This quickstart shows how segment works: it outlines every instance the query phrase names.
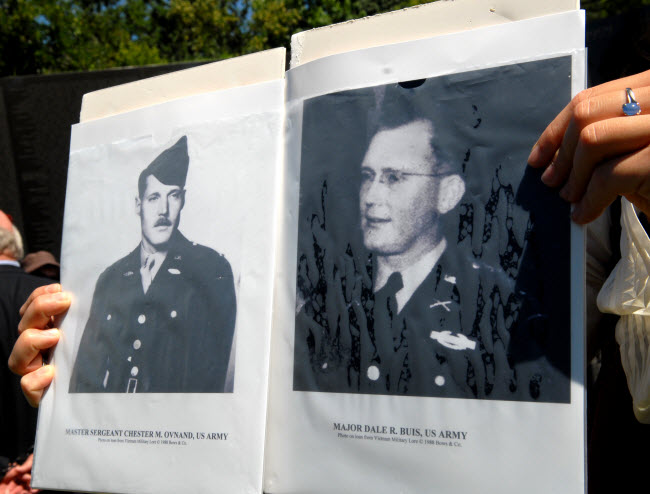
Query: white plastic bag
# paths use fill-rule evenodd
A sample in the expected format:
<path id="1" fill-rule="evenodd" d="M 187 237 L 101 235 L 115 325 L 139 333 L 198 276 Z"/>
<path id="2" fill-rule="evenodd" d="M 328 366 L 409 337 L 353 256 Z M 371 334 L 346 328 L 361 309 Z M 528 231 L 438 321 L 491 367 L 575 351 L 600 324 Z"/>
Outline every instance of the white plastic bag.
<path id="1" fill-rule="evenodd" d="M 638 218 L 634 206 L 623 197 L 621 209 L 621 220 L 622 230 L 620 246 L 621 250 L 621 259 L 609 276 L 598 295 L 597 303 L 601 311 L 621 315 L 616 327 L 615 337 L 620 347 L 622 365 L 626 375 L 628 386 L 632 396 L 635 416 L 640 422 L 650 424 L 650 240 Z"/>

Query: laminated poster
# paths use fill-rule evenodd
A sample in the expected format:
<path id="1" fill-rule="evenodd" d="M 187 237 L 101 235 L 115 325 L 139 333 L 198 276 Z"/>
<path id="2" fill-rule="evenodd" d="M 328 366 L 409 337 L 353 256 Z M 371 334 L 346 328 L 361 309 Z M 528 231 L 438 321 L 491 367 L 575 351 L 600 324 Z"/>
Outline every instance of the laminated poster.
<path id="1" fill-rule="evenodd" d="M 582 230 L 569 222 L 569 207 L 540 182 L 540 173 L 525 166 L 528 153 L 542 130 L 585 84 L 584 13 L 571 12 L 322 58 L 288 71 L 286 93 L 283 79 L 187 98 L 73 126 L 62 249 L 62 283 L 74 296 L 53 361 L 58 373 L 40 408 L 33 482 L 36 487 L 94 492 L 157 493 L 185 491 L 265 493 L 339 493 L 584 492 L 584 267 Z"/>
<path id="2" fill-rule="evenodd" d="M 42 404 L 39 416 L 33 484 L 40 487 L 85 491 L 143 493 L 183 492 L 189 487 L 202 492 L 260 492 L 265 429 L 274 252 L 275 185 L 281 164 L 284 80 L 276 81 L 196 96 L 73 126 L 62 248 L 62 285 L 73 294 L 73 305 L 61 325 L 64 334 L 53 358 L 58 373 Z"/>
<path id="3" fill-rule="evenodd" d="M 278 282 L 265 484 L 265 492 L 453 493 L 460 492 L 539 493 L 584 491 L 583 291 L 582 231 L 569 220 L 569 205 L 540 181 L 541 172 L 526 166 L 529 151 L 544 128 L 584 85 L 582 14 L 574 13 L 334 56 L 290 70 L 288 80 L 287 192 L 287 222 L 282 253 L 287 275 Z M 553 47 L 530 39 L 547 39 L 550 32 L 560 37 Z"/>

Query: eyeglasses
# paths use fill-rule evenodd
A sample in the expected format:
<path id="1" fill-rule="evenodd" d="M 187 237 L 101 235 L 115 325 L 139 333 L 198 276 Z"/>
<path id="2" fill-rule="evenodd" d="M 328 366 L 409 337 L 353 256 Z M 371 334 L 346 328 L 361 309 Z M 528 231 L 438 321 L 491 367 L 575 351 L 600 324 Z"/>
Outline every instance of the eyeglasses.
<path id="1" fill-rule="evenodd" d="M 445 175 L 440 173 L 433 174 L 420 173 L 387 168 L 386 169 L 382 169 L 379 175 L 379 183 L 389 186 L 389 187 L 398 185 L 404 183 L 411 177 L 437 177 Z M 374 182 L 377 176 L 376 172 L 367 168 L 361 169 L 361 180 L 363 186 Z"/>

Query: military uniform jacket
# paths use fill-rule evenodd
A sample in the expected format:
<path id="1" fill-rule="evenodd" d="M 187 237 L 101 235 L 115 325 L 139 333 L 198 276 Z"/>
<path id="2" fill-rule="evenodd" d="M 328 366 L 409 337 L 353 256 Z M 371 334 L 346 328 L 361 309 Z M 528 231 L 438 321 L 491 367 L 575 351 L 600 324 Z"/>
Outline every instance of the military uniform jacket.
<path id="1" fill-rule="evenodd" d="M 467 382 L 468 366 L 480 353 L 475 340 L 465 335 L 462 327 L 459 292 L 456 286 L 456 277 L 444 272 L 440 261 L 415 291 L 399 313 L 393 314 L 390 331 L 385 330 L 376 316 L 378 312 L 376 306 L 372 316 L 374 333 L 369 331 L 367 339 L 362 337 L 360 347 L 360 365 L 359 387 L 362 392 L 371 393 L 425 396 L 472 397 L 473 391 Z M 375 299 L 375 305 L 381 302 Z"/>
<path id="2" fill-rule="evenodd" d="M 70 392 L 223 392 L 234 333 L 236 304 L 232 270 L 227 260 L 212 249 L 189 242 L 179 231 L 171 239 L 167 255 L 145 295 L 142 285 L 140 270 L 140 246 L 105 270 L 97 281 L 88 320 L 84 330 L 70 383 Z"/>
<path id="3" fill-rule="evenodd" d="M 336 297 L 316 297 L 317 300 L 327 299 L 326 303 L 306 303 L 296 317 L 296 333 L 294 349 L 294 391 L 312 391 L 462 398 L 481 398 L 520 401 L 568 402 L 569 378 L 549 360 L 539 340 L 547 345 L 560 340 L 551 331 L 541 331 L 542 337 L 536 335 L 539 331 L 530 322 L 529 310 L 523 312 L 521 296 L 495 293 L 488 274 L 457 259 L 445 252 L 400 311 L 392 314 L 390 323 L 382 322 L 377 305 L 382 303 L 371 290 L 362 290 L 361 299 L 346 299 L 342 292 Z"/>
<path id="4" fill-rule="evenodd" d="M 481 357 L 480 346 L 469 334 L 472 328 L 463 327 L 461 319 L 460 297 L 455 277 L 444 270 L 444 255 L 416 290 L 399 313 L 393 315 L 390 328 L 381 325 L 375 316 L 375 301 L 372 296 L 362 302 L 352 301 L 348 306 L 352 308 L 343 325 L 340 317 L 321 317 L 325 324 L 318 324 L 308 310 L 303 309 L 296 318 L 294 389 L 308 391 L 351 392 L 425 396 L 475 397 L 476 389 L 468 378 L 473 364 L 479 366 Z M 337 327 L 331 328 L 330 321 L 338 321 Z M 435 338 L 431 337 L 432 330 L 436 332 Z"/>

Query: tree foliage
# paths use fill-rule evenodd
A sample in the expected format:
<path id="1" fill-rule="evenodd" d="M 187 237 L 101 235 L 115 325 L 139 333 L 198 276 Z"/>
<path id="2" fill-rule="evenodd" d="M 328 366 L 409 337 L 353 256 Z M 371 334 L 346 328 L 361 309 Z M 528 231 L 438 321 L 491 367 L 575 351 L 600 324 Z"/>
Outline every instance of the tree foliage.
<path id="1" fill-rule="evenodd" d="M 222 0 L 173 0 L 169 2 L 160 2 L 152 17 L 152 28 L 157 34 L 156 41 L 166 61 L 182 61 L 202 59 L 219 59 L 231 57 L 240 54 L 244 38 L 240 27 L 241 19 L 245 17 L 248 11 L 248 7 L 245 2 Z"/>
<path id="2" fill-rule="evenodd" d="M 100 2 L 60 0 L 0 0 L 0 75 L 26 74 L 52 71 L 83 70 L 165 62 L 152 31 L 151 14 L 155 2 L 140 1 L 108 1 Z"/>
<path id="3" fill-rule="evenodd" d="M 289 46 L 291 35 L 300 31 L 428 2 L 433 0 L 109 0 L 102 1 L 81 0 L 0 0 L 0 76 L 76 70 L 83 70 L 207 59 L 220 59 L 279 46 Z M 650 4 L 650 0 L 582 0 L 590 18 L 598 18 L 623 12 L 631 8 Z"/>
<path id="4" fill-rule="evenodd" d="M 0 76 L 76 70 L 85 70 L 137 65 L 208 59 L 221 59 L 270 48 L 289 45 L 291 35 L 299 31 L 425 2 L 416 0 L 211 0 L 0 0 Z"/>
<path id="5" fill-rule="evenodd" d="M 650 0 L 581 0 L 581 8 L 585 9 L 587 14 L 588 19 L 606 18 L 607 17 L 621 14 L 637 8 L 650 5 Z"/>

